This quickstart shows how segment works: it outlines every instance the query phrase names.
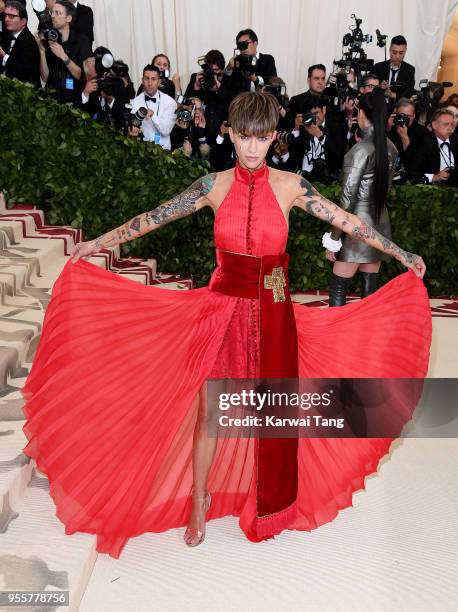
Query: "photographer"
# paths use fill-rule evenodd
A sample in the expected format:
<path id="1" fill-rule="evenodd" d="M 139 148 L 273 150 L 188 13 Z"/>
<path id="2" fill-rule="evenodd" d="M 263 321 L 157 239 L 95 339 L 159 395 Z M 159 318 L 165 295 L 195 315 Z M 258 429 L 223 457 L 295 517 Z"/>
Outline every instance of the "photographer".
<path id="1" fill-rule="evenodd" d="M 0 47 L 0 72 L 11 78 L 16 78 L 24 82 L 29 82 L 40 86 L 40 74 L 39 70 L 40 60 L 40 54 L 35 38 L 27 27 L 28 17 L 27 11 L 21 2 L 13 1 L 7 1 L 3 15 L 5 23 L 5 30 L 2 43 Z"/>
<path id="2" fill-rule="evenodd" d="M 214 146 L 211 148 L 210 161 L 211 166 L 217 170 L 221 171 L 226 170 L 235 166 L 236 160 L 235 150 L 229 135 L 229 126 L 226 119 L 221 125 L 219 129 L 219 133 L 216 139 Z"/>
<path id="3" fill-rule="evenodd" d="M 279 77 L 272 77 L 270 84 L 263 87 L 261 90 L 274 96 L 278 103 L 279 119 L 276 129 L 278 131 L 292 130 L 294 123 L 290 109 L 290 102 L 286 92 L 286 85 L 283 79 Z"/>
<path id="4" fill-rule="evenodd" d="M 292 97 L 290 100 L 290 106 L 291 114 L 293 118 L 298 114 L 304 112 L 305 105 L 314 97 L 323 95 L 326 87 L 326 67 L 322 64 L 310 65 L 307 72 L 307 81 L 309 89 L 307 91 Z"/>
<path id="5" fill-rule="evenodd" d="M 53 94 L 58 101 L 65 103 L 69 102 L 80 104 L 82 88 L 82 64 L 91 54 L 91 47 L 87 37 L 71 29 L 71 24 L 74 14 L 74 6 L 67 0 L 56 0 L 51 13 L 52 27 L 58 32 L 58 40 L 47 40 L 37 33 L 36 38 L 40 51 L 40 69 L 41 77 L 49 90 L 56 90 Z"/>
<path id="6" fill-rule="evenodd" d="M 358 126 L 357 116 L 358 118 L 358 98 L 367 93 L 371 93 L 375 87 L 380 87 L 380 81 L 378 76 L 368 72 L 361 80 L 360 84 L 358 97 L 353 99 L 346 104 L 347 128 L 347 135 L 348 149 L 352 147 L 357 141 L 355 137 Z"/>
<path id="7" fill-rule="evenodd" d="M 172 151 L 181 148 L 185 155 L 193 159 L 208 159 L 210 155 L 210 148 L 206 141 L 205 130 L 206 125 L 204 112 L 201 100 L 197 98 L 185 100 L 186 104 L 179 105 L 176 112 L 177 117 L 176 122 L 171 134 L 171 139 Z"/>
<path id="8" fill-rule="evenodd" d="M 207 143 L 213 148 L 222 122 L 227 118 L 228 108 L 232 94 L 228 82 L 228 77 L 223 74 L 225 63 L 224 55 L 218 50 L 210 50 L 206 55 L 198 60 L 202 70 L 192 74 L 188 85 L 185 92 L 185 97 L 189 98 L 194 97 L 199 98 L 205 106 L 205 111 L 206 133 Z"/>
<path id="9" fill-rule="evenodd" d="M 174 74 L 171 79 L 169 79 L 171 70 L 169 57 L 161 53 L 154 56 L 151 62 L 151 64 L 159 69 L 160 73 L 160 79 L 159 90 L 174 99 L 182 93 L 181 88 L 181 81 L 178 73 Z M 137 91 L 138 96 L 143 90 L 143 86 L 141 83 Z"/>
<path id="10" fill-rule="evenodd" d="M 389 60 L 375 64 L 373 68 L 373 73 L 379 77 L 381 82 L 381 88 L 385 90 L 385 94 L 391 101 L 393 105 L 397 99 L 404 98 L 408 98 L 414 94 L 415 88 L 415 68 L 403 60 L 407 50 L 407 41 L 403 36 L 399 35 L 392 38 L 389 50 L 390 58 Z"/>
<path id="11" fill-rule="evenodd" d="M 257 51 L 258 43 L 258 37 L 252 29 L 244 29 L 237 34 L 236 41 L 236 46 L 240 53 L 231 58 L 225 70 L 225 74 L 230 77 L 229 85 L 233 96 L 243 91 L 255 91 L 257 87 L 262 87 L 270 82 L 271 78 L 277 75 L 274 57 L 267 54 L 262 54 Z"/>
<path id="12" fill-rule="evenodd" d="M 142 93 L 132 100 L 132 114 L 134 114 L 142 107 L 147 110 L 147 114 L 142 123 L 143 140 L 152 142 L 170 150 L 171 146 L 170 134 L 175 124 L 176 117 L 175 112 L 177 106 L 175 100 L 166 94 L 159 91 L 160 77 L 160 70 L 155 66 L 148 64 L 143 71 L 142 83 L 144 90 Z M 139 127 L 132 127 L 128 134 L 133 137 L 138 137 L 139 133 Z"/>
<path id="13" fill-rule="evenodd" d="M 95 57 L 89 57 L 83 63 L 83 67 L 86 78 L 86 84 L 81 96 L 81 109 L 86 112 L 95 120 L 105 125 L 111 126 L 118 130 L 122 130 L 124 126 L 124 118 L 125 104 L 130 101 L 125 95 L 125 89 L 121 78 L 111 71 L 101 72 L 97 65 L 97 54 L 105 52 L 109 50 L 102 48 L 95 49 Z"/>
<path id="14" fill-rule="evenodd" d="M 295 117 L 294 141 L 290 144 L 290 153 L 295 160 L 295 165 L 309 181 L 318 181 L 328 184 L 337 179 L 341 168 L 345 151 L 345 135 L 341 123 L 327 117 L 326 102 L 320 97 L 314 97 L 309 99 L 305 107 L 306 112 Z"/>
<path id="15" fill-rule="evenodd" d="M 410 175 L 413 181 L 442 185 L 446 184 L 458 187 L 458 178 L 455 166 L 458 161 L 458 137 L 453 134 L 455 121 L 453 113 L 445 109 L 440 109 L 434 112 L 431 124 L 432 132 L 427 134 L 418 144 L 415 148 L 415 154 L 410 157 Z"/>
<path id="16" fill-rule="evenodd" d="M 406 98 L 400 98 L 396 104 L 395 111 L 389 118 L 387 124 L 387 128 L 388 136 L 396 147 L 401 160 L 408 173 L 410 164 L 409 161 L 416 152 L 416 146 L 428 133 L 427 129 L 415 122 L 415 106 L 413 102 Z"/>

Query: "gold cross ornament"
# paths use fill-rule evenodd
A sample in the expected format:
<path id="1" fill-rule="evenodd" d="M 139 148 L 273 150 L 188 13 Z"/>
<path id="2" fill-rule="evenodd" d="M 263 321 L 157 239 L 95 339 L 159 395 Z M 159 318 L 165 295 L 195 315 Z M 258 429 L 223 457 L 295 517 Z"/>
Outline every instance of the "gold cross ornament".
<path id="1" fill-rule="evenodd" d="M 264 275 L 264 288 L 273 290 L 273 299 L 275 303 L 285 301 L 286 299 L 284 291 L 284 287 L 286 286 L 286 279 L 284 275 L 282 266 L 277 268 L 273 268 L 272 275 Z"/>

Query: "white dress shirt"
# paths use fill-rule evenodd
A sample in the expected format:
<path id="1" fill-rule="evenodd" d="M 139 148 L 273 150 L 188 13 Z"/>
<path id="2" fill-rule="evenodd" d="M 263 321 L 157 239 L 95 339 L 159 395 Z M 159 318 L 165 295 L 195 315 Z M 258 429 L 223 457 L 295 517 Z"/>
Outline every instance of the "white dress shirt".
<path id="1" fill-rule="evenodd" d="M 155 112 L 151 118 L 145 118 L 142 123 L 142 129 L 145 141 L 157 142 L 162 147 L 169 150 L 171 149 L 170 134 L 175 124 L 176 118 L 175 110 L 176 112 L 177 105 L 174 99 L 158 90 L 152 97 L 156 98 L 156 102 L 149 101 L 145 101 L 145 92 L 143 92 L 131 101 L 133 115 L 139 108 L 144 107 Z"/>

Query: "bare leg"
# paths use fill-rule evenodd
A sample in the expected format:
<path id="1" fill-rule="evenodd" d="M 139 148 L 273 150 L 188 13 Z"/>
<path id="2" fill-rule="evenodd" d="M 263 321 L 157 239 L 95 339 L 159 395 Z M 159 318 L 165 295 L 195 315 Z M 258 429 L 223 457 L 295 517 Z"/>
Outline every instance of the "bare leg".
<path id="1" fill-rule="evenodd" d="M 381 262 L 379 261 L 380 262 L 367 263 L 363 264 L 359 264 L 359 271 L 362 272 L 378 273 L 380 268 Z"/>
<path id="2" fill-rule="evenodd" d="M 205 384 L 202 388 L 199 394 L 199 410 L 193 438 L 193 484 L 192 509 L 184 539 L 188 545 L 195 545 L 204 538 L 198 533 L 204 534 L 205 530 L 205 518 L 208 507 L 207 498 L 207 482 L 210 469 L 212 464 L 216 449 L 217 437 L 208 437 L 207 432 L 207 390 Z"/>

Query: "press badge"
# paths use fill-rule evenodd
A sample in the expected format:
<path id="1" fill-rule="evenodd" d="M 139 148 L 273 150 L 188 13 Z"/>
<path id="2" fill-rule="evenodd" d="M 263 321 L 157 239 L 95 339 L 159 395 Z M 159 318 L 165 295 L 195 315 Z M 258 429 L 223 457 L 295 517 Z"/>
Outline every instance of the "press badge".
<path id="1" fill-rule="evenodd" d="M 73 78 L 69 77 L 67 77 L 66 80 L 66 84 L 65 86 L 67 90 L 74 90 L 74 82 Z"/>
<path id="2" fill-rule="evenodd" d="M 160 144 L 161 134 L 157 132 L 155 132 L 154 135 L 154 143 L 156 144 Z"/>

